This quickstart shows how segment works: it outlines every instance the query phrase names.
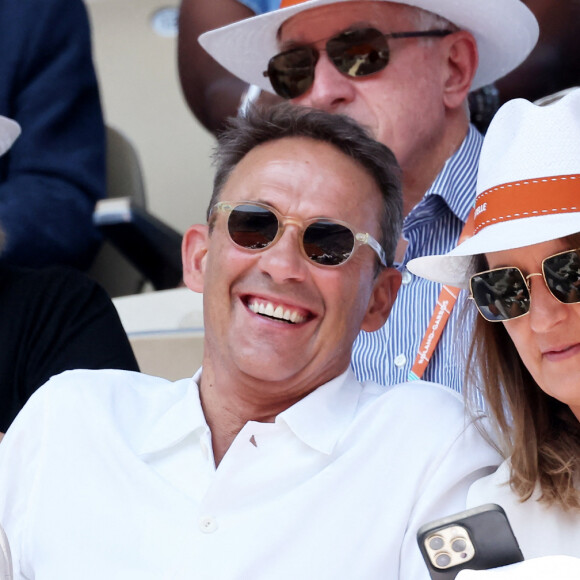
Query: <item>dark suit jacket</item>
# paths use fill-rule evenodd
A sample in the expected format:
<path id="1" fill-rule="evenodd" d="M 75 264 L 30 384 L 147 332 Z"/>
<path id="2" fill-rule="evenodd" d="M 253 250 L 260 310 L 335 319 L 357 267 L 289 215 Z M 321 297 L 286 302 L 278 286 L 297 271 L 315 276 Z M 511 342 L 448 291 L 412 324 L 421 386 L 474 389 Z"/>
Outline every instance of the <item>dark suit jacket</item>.
<path id="1" fill-rule="evenodd" d="M 99 236 L 92 224 L 92 213 L 96 200 L 105 194 L 105 136 L 97 83 L 92 61 L 89 23 L 83 0 L 0 0 L 0 114 L 15 119 L 22 126 L 22 134 L 7 154 L 0 159 L 0 222 L 6 232 L 6 246 L 0 258 L 3 262 L 33 266 L 61 263 L 86 268 L 98 246 Z"/>

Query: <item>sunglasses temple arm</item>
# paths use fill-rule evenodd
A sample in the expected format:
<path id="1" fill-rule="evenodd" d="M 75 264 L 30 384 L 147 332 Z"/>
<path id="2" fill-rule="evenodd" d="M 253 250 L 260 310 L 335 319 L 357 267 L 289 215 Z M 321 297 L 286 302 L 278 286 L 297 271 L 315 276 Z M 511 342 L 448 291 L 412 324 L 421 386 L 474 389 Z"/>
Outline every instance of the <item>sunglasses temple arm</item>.
<path id="1" fill-rule="evenodd" d="M 373 237 L 366 233 L 366 239 L 361 239 L 360 241 L 367 244 L 375 251 L 379 258 L 381 263 L 384 267 L 388 267 L 385 253 L 382 247 Z"/>

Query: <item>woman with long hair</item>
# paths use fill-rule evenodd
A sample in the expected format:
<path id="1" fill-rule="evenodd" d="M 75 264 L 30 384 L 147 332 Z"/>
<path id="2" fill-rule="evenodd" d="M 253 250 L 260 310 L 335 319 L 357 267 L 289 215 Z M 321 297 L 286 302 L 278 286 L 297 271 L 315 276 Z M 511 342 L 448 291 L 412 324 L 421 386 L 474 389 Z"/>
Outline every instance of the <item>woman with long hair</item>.
<path id="1" fill-rule="evenodd" d="M 413 273 L 451 286 L 467 288 L 479 312 L 469 353 L 466 393 L 472 412 L 476 401 L 484 399 L 494 436 L 506 459 L 497 472 L 472 485 L 467 507 L 493 502 L 503 506 L 526 559 L 557 554 L 580 557 L 580 90 L 573 90 L 556 102 L 542 108 L 522 99 L 510 101 L 499 110 L 486 135 L 480 160 L 473 236 L 446 255 L 417 258 L 408 265 Z"/>

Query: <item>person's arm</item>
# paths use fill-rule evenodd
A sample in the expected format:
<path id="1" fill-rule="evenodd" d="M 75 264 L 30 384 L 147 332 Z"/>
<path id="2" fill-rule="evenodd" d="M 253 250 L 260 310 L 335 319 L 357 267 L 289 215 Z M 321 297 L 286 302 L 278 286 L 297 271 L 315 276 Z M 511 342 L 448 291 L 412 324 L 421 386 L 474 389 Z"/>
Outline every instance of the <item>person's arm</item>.
<path id="1" fill-rule="evenodd" d="M 75 270 L 58 268 L 29 275 L 38 278 L 38 296 L 30 302 L 30 328 L 35 330 L 28 332 L 27 387 L 26 399 L 39 387 L 55 375 L 67 370 L 80 369 L 117 369 L 138 371 L 139 368 L 115 307 L 106 293 L 97 283 Z"/>
<path id="2" fill-rule="evenodd" d="M 437 519 L 461 512 L 466 509 L 466 500 L 469 488 L 474 482 L 495 470 L 502 459 L 495 450 L 481 435 L 476 425 L 465 419 L 467 426 L 458 430 L 457 426 L 461 427 L 463 408 L 455 406 L 455 401 L 449 401 L 449 408 L 437 408 L 435 423 L 431 427 L 433 441 L 425 444 L 432 454 L 436 448 L 435 457 L 416 491 L 416 501 L 408 522 L 407 529 L 401 551 L 400 580 L 413 580 L 417 578 L 428 578 L 429 574 L 426 565 L 421 557 L 417 541 L 417 532 L 421 526 Z"/>
<path id="3" fill-rule="evenodd" d="M 214 0 L 210 3 L 203 0 L 182 0 L 179 22 L 178 51 L 178 69 L 183 93 L 190 108 L 201 123 L 212 133 L 219 131 L 227 117 L 236 115 L 241 99 L 248 85 L 228 72 L 211 57 L 200 45 L 197 39 L 202 33 L 254 15 L 250 9 L 236 0 Z"/>
<path id="4" fill-rule="evenodd" d="M 22 128 L 22 134 L 7 155 L 0 159 L 0 221 L 6 231 L 6 245 L 1 259 L 7 263 L 37 267 L 49 264 L 65 264 L 83 268 L 88 267 L 100 238 L 92 223 L 92 214 L 96 200 L 105 195 L 105 135 L 97 82 L 92 62 L 89 24 L 86 9 L 81 0 L 27 0 L 26 2 L 6 3 L 0 10 L 0 16 L 3 29 L 0 44 L 4 62 L 0 64 L 4 86 L 0 88 L 0 113 L 17 120 Z"/>

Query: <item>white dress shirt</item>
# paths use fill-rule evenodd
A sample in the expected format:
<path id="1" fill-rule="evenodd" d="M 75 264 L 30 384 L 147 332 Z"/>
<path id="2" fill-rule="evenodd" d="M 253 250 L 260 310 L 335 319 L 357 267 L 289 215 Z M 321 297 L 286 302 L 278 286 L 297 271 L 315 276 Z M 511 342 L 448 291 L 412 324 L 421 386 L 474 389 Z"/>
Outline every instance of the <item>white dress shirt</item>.
<path id="1" fill-rule="evenodd" d="M 425 522 L 464 509 L 468 485 L 494 468 L 500 460 L 471 424 L 465 424 L 462 400 L 448 388 L 420 381 L 386 389 L 373 383 L 359 384 L 350 370 L 322 386 L 277 417 L 274 423 L 247 422 L 216 469 L 214 464 L 210 432 L 202 411 L 196 377 L 175 382 L 124 371 L 71 371 L 52 379 L 35 393 L 0 443 L 0 518 L 11 544 L 16 577 L 39 580 L 290 579 L 416 580 L 429 578 L 416 543 L 416 530 Z"/>

